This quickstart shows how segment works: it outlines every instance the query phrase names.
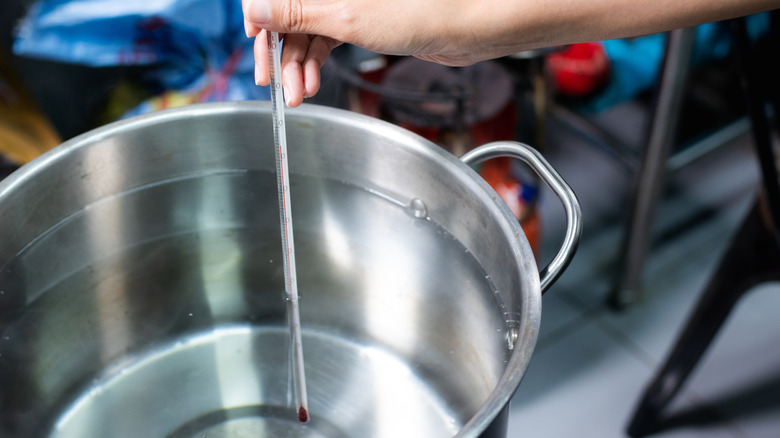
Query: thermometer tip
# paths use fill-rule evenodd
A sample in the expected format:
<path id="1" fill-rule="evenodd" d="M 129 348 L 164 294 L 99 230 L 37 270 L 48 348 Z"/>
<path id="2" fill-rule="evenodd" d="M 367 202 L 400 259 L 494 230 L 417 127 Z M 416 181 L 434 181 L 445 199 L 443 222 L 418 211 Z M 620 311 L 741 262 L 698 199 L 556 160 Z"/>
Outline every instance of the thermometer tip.
<path id="1" fill-rule="evenodd" d="M 305 423 L 309 421 L 309 416 L 308 412 L 306 408 L 301 406 L 298 411 L 298 420 L 303 423 Z"/>

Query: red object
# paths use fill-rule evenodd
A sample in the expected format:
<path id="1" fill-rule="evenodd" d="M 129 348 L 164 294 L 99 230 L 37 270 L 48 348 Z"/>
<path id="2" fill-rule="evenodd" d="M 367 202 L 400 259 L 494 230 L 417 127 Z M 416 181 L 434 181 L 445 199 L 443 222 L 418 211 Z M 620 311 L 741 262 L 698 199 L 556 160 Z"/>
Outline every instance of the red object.
<path id="1" fill-rule="evenodd" d="M 541 233 L 541 229 L 538 212 L 536 208 L 536 190 L 533 190 L 533 199 L 524 199 L 528 191 L 524 191 L 523 182 L 513 176 L 511 169 L 511 159 L 506 157 L 490 159 L 482 164 L 479 173 L 503 199 L 520 223 L 533 252 L 538 258 Z"/>
<path id="2" fill-rule="evenodd" d="M 358 87 L 358 96 L 360 105 L 359 112 L 377 118 L 381 118 L 381 96 L 373 92 Z M 360 72 L 359 75 L 368 82 L 376 84 L 380 84 L 382 80 L 387 72 L 387 67 L 385 66 L 377 69 L 365 72 Z"/>
<path id="3" fill-rule="evenodd" d="M 303 423 L 305 423 L 309 421 L 309 417 L 308 412 L 305 408 L 301 406 L 298 411 L 298 420 Z"/>
<path id="4" fill-rule="evenodd" d="M 592 93 L 606 83 L 609 78 L 610 70 L 609 60 L 602 44 L 595 42 L 570 45 L 563 51 L 548 54 L 547 59 L 547 68 L 553 82 L 554 87 L 559 94 L 574 97 L 583 97 Z"/>

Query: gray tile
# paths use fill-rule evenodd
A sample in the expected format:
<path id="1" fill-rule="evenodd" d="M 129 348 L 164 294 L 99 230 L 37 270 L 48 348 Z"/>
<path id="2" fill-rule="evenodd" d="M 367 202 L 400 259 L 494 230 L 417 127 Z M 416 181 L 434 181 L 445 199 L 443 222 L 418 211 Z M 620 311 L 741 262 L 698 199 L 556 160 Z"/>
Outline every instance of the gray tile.
<path id="1" fill-rule="evenodd" d="M 544 154 L 547 159 L 572 188 L 579 200 L 583 211 L 584 226 L 583 233 L 583 241 L 608 226 L 613 225 L 614 218 L 622 216 L 624 208 L 623 203 L 628 193 L 630 176 L 625 169 L 588 145 L 583 144 L 581 140 L 568 131 L 551 132 L 552 142 L 545 150 Z M 543 226 L 543 259 L 549 261 L 558 249 L 563 235 L 565 217 L 559 201 L 551 191 L 543 188 L 540 197 L 540 209 Z"/>
<path id="2" fill-rule="evenodd" d="M 777 314 L 780 307 L 780 284 L 775 283 L 759 286 L 742 298 L 720 331 L 717 337 L 690 378 L 689 388 L 709 407 L 729 418 L 752 438 L 766 438 L 780 436 L 780 349 L 777 344 L 780 339 L 780 319 Z"/>
<path id="3" fill-rule="evenodd" d="M 510 409 L 508 438 L 527 437 L 546 438 L 573 437 L 586 438 L 621 437 L 640 391 L 649 374 L 648 368 L 631 354 L 625 351 L 595 325 L 589 322 L 565 338 L 535 355 L 525 377 L 512 401 Z M 674 430 L 657 436 L 666 437 L 700 437 L 731 438 L 740 436 L 722 424 L 713 424 L 693 430 Z"/>
<path id="4" fill-rule="evenodd" d="M 542 302 L 542 312 L 541 325 L 536 349 L 537 353 L 577 328 L 582 322 L 581 311 L 560 297 L 560 292 L 554 287 L 544 295 Z"/>
<path id="5" fill-rule="evenodd" d="M 751 156 L 737 143 L 690 167 L 689 174 L 676 174 L 673 183 L 685 187 L 676 189 L 659 207 L 658 229 L 678 227 L 676 231 L 667 233 L 667 238 L 651 248 L 644 269 L 643 292 L 641 300 L 623 312 L 614 313 L 604 309 L 600 314 L 609 328 L 620 332 L 654 363 L 660 363 L 695 303 L 752 200 L 756 176 L 756 169 Z M 585 235 L 579 251 L 572 264 L 560 281 L 563 298 L 586 313 L 604 305 L 603 301 L 613 284 L 622 230 L 615 226 L 602 228 L 597 234 Z"/>
<path id="6" fill-rule="evenodd" d="M 630 171 L 570 132 L 552 125 L 544 155 L 574 189 L 583 207 L 584 228 L 579 250 L 565 273 L 545 296 L 539 345 L 511 407 L 509 437 L 620 437 L 647 382 L 665 358 L 755 194 L 759 174 L 748 135 L 673 174 L 667 176 L 652 233 L 654 241 L 644 268 L 642 299 L 623 313 L 613 313 L 603 303 L 616 277 L 632 180 Z M 759 438 L 780 436 L 780 389 L 780 348 L 775 347 L 780 333 L 780 319 L 773 315 L 780 306 L 780 286 L 774 285 L 753 292 L 740 304 L 702 363 L 670 407 L 671 427 L 653 436 L 668 438 L 714 437 Z M 551 259 L 559 246 L 564 227 L 563 211 L 552 193 L 543 190 L 540 206 L 543 233 L 542 265 Z M 640 144 L 643 125 L 642 108 L 628 106 L 615 109 L 593 118 L 626 143 Z"/>
<path id="7" fill-rule="evenodd" d="M 562 297 L 584 312 L 603 306 L 606 297 L 614 281 L 614 271 L 615 261 L 618 255 L 617 246 L 619 239 L 619 234 L 615 228 L 587 236 L 583 236 L 580 246 L 571 263 L 553 288 L 559 288 Z"/>
<path id="8" fill-rule="evenodd" d="M 700 296 L 725 249 L 727 241 L 711 238 L 714 234 L 730 232 L 736 225 L 733 220 L 715 220 L 708 223 L 700 224 L 685 235 L 662 247 L 658 248 L 651 255 L 645 268 L 645 279 L 642 299 L 622 312 L 605 311 L 599 314 L 611 328 L 622 333 L 634 344 L 641 347 L 642 351 L 657 365 L 661 362 L 680 331 Z"/>

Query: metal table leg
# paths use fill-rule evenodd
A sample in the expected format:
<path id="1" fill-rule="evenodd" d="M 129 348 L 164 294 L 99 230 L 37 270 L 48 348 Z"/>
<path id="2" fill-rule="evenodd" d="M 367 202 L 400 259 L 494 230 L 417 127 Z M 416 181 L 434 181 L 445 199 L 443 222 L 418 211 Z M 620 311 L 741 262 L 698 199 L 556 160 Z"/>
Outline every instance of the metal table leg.
<path id="1" fill-rule="evenodd" d="M 687 322 L 685 327 L 663 365 L 645 391 L 628 426 L 628 434 L 632 437 L 642 437 L 676 425 L 672 418 L 668 418 L 666 410 L 700 360 L 739 299 L 752 290 L 755 285 L 770 281 L 780 281 L 780 247 L 776 239 L 776 231 L 764 220 L 765 214 L 761 202 L 757 201 L 746 217 L 730 244 Z"/>
<path id="2" fill-rule="evenodd" d="M 613 290 L 608 298 L 608 302 L 614 307 L 621 308 L 637 300 L 640 289 L 642 270 L 649 245 L 654 215 L 664 179 L 666 162 L 675 137 L 682 97 L 682 92 L 687 76 L 694 36 L 695 28 L 672 30 L 667 37 L 666 49 L 646 144 L 638 173 L 635 178 L 627 229 L 623 240 L 622 265 L 618 271 L 618 277 Z"/>
<path id="3" fill-rule="evenodd" d="M 772 132 L 766 111 L 768 102 L 766 96 L 778 96 L 776 84 L 772 81 L 780 72 L 767 64 L 771 59 L 771 52 L 758 52 L 748 38 L 745 18 L 732 20 L 732 30 L 750 117 L 754 143 L 762 177 L 759 196 L 736 232 L 683 330 L 665 362 L 645 390 L 626 431 L 632 437 L 640 437 L 679 425 L 673 415 L 669 416 L 666 410 L 700 360 L 739 299 L 760 283 L 780 281 L 780 189 L 776 155 L 773 150 Z M 772 29 L 775 43 L 780 42 L 776 27 Z M 772 98 L 775 111 L 780 107 L 780 101 Z M 763 79 L 759 73 L 768 73 Z M 780 128 L 780 117 L 777 121 Z"/>

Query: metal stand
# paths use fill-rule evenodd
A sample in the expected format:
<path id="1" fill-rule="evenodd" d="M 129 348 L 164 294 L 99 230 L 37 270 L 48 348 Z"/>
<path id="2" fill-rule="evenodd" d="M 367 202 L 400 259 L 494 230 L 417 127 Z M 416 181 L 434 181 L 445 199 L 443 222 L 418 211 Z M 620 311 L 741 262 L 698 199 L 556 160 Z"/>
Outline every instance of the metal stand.
<path id="1" fill-rule="evenodd" d="M 623 243 L 622 264 L 618 270 L 618 277 L 613 291 L 608 299 L 612 306 L 620 308 L 636 300 L 640 287 L 642 270 L 649 244 L 652 225 L 660 193 L 664 180 L 666 163 L 676 134 L 681 104 L 683 87 L 687 78 L 691 51 L 696 28 L 686 28 L 671 31 L 667 39 L 667 45 L 648 135 L 639 169 L 634 182 L 633 196 L 628 225 Z"/>
<path id="2" fill-rule="evenodd" d="M 628 428 L 628 434 L 632 437 L 640 437 L 665 429 L 663 410 L 678 392 L 694 368 L 738 300 L 758 284 L 769 281 L 780 281 L 780 187 L 766 111 L 766 93 L 778 85 L 762 83 L 756 59 L 747 37 L 744 18 L 733 21 L 734 35 L 742 71 L 743 84 L 745 88 L 754 139 L 762 175 L 762 182 L 760 195 L 735 235 L 683 331 L 666 361 L 645 391 Z M 769 73 L 769 82 L 778 77 L 776 73 Z M 767 61 L 772 62 L 774 54 L 767 54 Z M 780 102 L 774 93 L 776 108 Z"/>
<path id="3" fill-rule="evenodd" d="M 777 230 L 772 230 L 763 219 L 761 206 L 758 201 L 747 215 L 710 281 L 674 348 L 652 382 L 648 385 L 629 425 L 628 434 L 632 437 L 641 437 L 664 429 L 663 410 L 674 398 L 704 353 L 737 301 L 754 286 L 763 282 L 780 279 L 780 247 L 777 243 Z"/>
<path id="4" fill-rule="evenodd" d="M 607 297 L 608 304 L 615 309 L 621 309 L 636 301 L 640 296 L 642 272 L 646 256 L 652 240 L 652 228 L 656 209 L 666 176 L 685 167 L 743 134 L 749 130 L 748 118 L 741 118 L 686 146 L 683 150 L 672 154 L 682 102 L 682 92 L 688 76 L 690 58 L 696 28 L 672 30 L 668 35 L 661 71 L 647 128 L 646 140 L 640 153 L 584 117 L 560 105 L 552 105 L 551 117 L 584 138 L 587 142 L 619 163 L 629 171 L 634 173 L 628 217 L 619 255 L 619 265 L 612 289 Z"/>

